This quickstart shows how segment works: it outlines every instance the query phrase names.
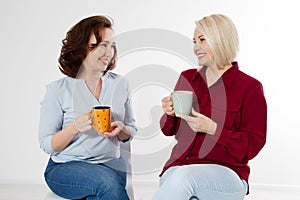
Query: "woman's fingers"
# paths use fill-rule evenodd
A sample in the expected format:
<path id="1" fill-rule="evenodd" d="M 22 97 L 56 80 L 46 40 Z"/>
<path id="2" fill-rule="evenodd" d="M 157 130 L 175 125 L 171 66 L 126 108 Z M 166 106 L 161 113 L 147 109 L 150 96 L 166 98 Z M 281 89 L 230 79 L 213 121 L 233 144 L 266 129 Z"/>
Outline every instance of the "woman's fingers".
<path id="1" fill-rule="evenodd" d="M 163 111 L 168 115 L 174 116 L 175 114 L 174 110 L 173 105 L 172 97 L 170 96 L 166 96 L 168 97 L 165 97 L 161 100 L 162 104 Z"/>
<path id="2" fill-rule="evenodd" d="M 176 114 L 176 116 L 183 119 L 188 122 L 193 122 L 197 119 L 195 117 L 187 116 L 189 115 L 180 114 Z"/>
<path id="3" fill-rule="evenodd" d="M 192 110 L 192 114 L 197 117 L 201 117 L 201 114 L 195 111 L 193 107 Z"/>
<path id="4" fill-rule="evenodd" d="M 117 136 L 123 129 L 124 128 L 124 124 L 123 123 L 119 121 L 116 121 L 111 123 L 111 128 L 110 132 L 106 132 L 102 133 L 105 135 L 103 136 L 110 137 Z"/>

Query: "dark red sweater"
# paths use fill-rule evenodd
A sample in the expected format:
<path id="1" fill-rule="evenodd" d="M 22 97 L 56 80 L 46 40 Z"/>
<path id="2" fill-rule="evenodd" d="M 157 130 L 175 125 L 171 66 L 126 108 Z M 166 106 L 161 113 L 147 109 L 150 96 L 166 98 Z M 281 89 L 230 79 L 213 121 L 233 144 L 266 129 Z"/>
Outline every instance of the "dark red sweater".
<path id="1" fill-rule="evenodd" d="M 179 118 L 163 115 L 160 122 L 162 132 L 167 136 L 175 135 L 177 143 L 173 148 L 171 156 L 165 165 L 160 176 L 171 166 L 206 163 L 207 164 L 217 164 L 228 167 L 237 173 L 242 180 L 248 181 L 250 170 L 247 162 L 252 159 L 257 155 L 264 145 L 266 141 L 267 108 L 262 86 L 260 82 L 238 70 L 238 63 L 234 62 L 232 67 L 226 71 L 218 81 L 208 88 L 206 83 L 205 76 L 206 66 L 199 71 L 192 69 L 182 72 L 176 85 L 174 90 L 192 90 L 194 93 L 193 108 L 197 111 L 210 118 L 217 123 L 217 129 L 215 135 L 212 136 L 201 132 L 195 133 L 191 130 L 187 123 Z"/>

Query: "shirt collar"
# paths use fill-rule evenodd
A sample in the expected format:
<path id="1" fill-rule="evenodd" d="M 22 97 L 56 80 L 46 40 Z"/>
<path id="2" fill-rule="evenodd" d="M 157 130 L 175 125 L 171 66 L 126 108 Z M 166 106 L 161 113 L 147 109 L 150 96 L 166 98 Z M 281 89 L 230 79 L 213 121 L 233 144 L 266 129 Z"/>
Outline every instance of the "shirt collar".
<path id="1" fill-rule="evenodd" d="M 233 83 L 233 81 L 235 77 L 235 76 L 239 69 L 238 64 L 237 62 L 232 62 L 232 67 L 227 70 L 222 76 L 223 77 L 221 77 L 224 83 L 227 87 L 231 87 Z"/>
<path id="2" fill-rule="evenodd" d="M 227 70 L 221 77 L 224 83 L 227 87 L 231 87 L 233 83 L 234 78 L 239 69 L 238 64 L 238 62 L 232 62 L 232 67 Z M 195 73 L 192 78 L 193 82 L 195 80 L 201 75 L 204 80 L 206 80 L 205 75 L 205 74 L 207 67 L 205 66 L 198 71 L 200 73 Z M 217 83 L 219 81 L 218 79 Z"/>

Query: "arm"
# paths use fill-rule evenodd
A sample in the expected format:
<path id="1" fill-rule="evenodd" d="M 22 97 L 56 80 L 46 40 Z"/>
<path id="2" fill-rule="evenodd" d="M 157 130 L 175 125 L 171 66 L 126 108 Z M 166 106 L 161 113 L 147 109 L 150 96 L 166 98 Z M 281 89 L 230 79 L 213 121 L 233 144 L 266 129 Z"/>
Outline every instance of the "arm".
<path id="1" fill-rule="evenodd" d="M 126 99 L 124 105 L 124 117 L 120 118 L 119 121 L 112 122 L 111 125 L 112 129 L 111 132 L 105 132 L 104 135 L 108 137 L 112 137 L 117 136 L 118 140 L 125 142 L 126 142 L 133 138 L 131 137 L 137 134 L 137 129 L 135 123 L 134 115 L 130 99 L 130 93 L 128 83 L 128 81 L 124 79 L 122 80 L 126 82 L 121 83 L 124 84 L 126 88 L 120 88 L 124 91 L 126 91 L 125 97 Z"/>
<path id="2" fill-rule="evenodd" d="M 160 120 L 160 126 L 162 131 L 164 135 L 168 136 L 172 136 L 176 134 L 178 130 L 180 122 L 181 119 L 180 119 L 176 117 L 170 116 L 165 113 L 164 113 Z"/>
<path id="3" fill-rule="evenodd" d="M 169 96 L 162 99 L 162 106 L 164 113 L 160 120 L 160 126 L 162 131 L 164 135 L 169 136 L 171 136 L 176 135 L 177 131 L 178 131 L 181 120 L 181 119 L 175 116 L 175 113 L 173 107 L 173 102 L 171 96 Z M 188 90 L 193 91 L 193 89 L 187 78 L 188 74 L 186 76 L 184 72 L 182 73 L 181 73 L 177 82 L 175 86 L 174 91 L 179 90 Z"/>
<path id="4" fill-rule="evenodd" d="M 71 123 L 67 126 L 62 129 L 63 123 L 63 111 L 61 107 L 61 102 L 60 98 L 57 94 L 60 92 L 52 86 L 54 85 L 48 85 L 44 98 L 41 103 L 40 121 L 39 128 L 39 140 L 41 148 L 47 153 L 52 154 L 52 153 L 61 151 L 69 145 L 71 141 L 72 141 L 79 131 L 83 132 L 91 129 L 91 122 L 90 118 L 88 114 L 76 118 L 76 125 L 75 121 Z"/>
<path id="5" fill-rule="evenodd" d="M 79 132 L 84 132 L 89 131 L 92 127 L 92 121 L 90 116 L 90 112 L 88 112 L 78 117 L 71 123 L 60 131 L 56 132 L 52 137 L 51 143 L 53 151 L 60 151 L 67 147 L 70 143 L 75 137 L 78 133 Z"/>
<path id="6" fill-rule="evenodd" d="M 132 137 L 132 136 L 136 135 L 137 129 L 135 125 L 135 120 L 133 114 L 132 106 L 128 96 L 125 105 L 125 112 L 124 125 L 121 132 L 118 135 L 118 139 L 121 141 L 125 142 L 131 139 Z"/>
<path id="7" fill-rule="evenodd" d="M 45 95 L 41 103 L 40 115 L 39 130 L 39 142 L 42 149 L 47 153 L 51 154 L 59 150 L 58 146 L 65 146 L 60 144 L 56 144 L 56 138 L 53 142 L 52 137 L 55 133 L 58 137 L 66 133 L 68 141 L 72 136 L 74 134 L 71 125 L 62 130 L 63 118 L 63 111 L 61 108 L 60 98 L 56 95 L 57 91 L 52 85 L 48 85 L 46 89 Z"/>
<path id="8" fill-rule="evenodd" d="M 130 90 L 128 81 L 126 81 L 126 85 L 127 97 L 124 107 L 125 107 L 124 128 L 123 133 L 117 138 L 122 141 L 126 141 L 130 139 L 132 139 L 133 136 L 136 135 L 137 131 L 136 122 L 134 116 L 132 105 L 130 99 Z"/>
<path id="9" fill-rule="evenodd" d="M 61 151 L 68 146 L 68 145 L 74 138 L 77 135 L 78 131 L 74 128 L 75 126 L 74 122 L 73 122 L 67 126 L 63 129 L 53 134 L 52 138 L 51 139 L 51 146 L 53 150 L 53 151 L 57 152 Z"/>

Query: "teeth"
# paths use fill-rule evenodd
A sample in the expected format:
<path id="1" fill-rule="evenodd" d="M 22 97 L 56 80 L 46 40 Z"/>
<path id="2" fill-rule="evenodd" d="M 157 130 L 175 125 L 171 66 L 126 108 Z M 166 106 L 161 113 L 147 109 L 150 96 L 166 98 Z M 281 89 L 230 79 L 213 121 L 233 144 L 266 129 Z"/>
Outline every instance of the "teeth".
<path id="1" fill-rule="evenodd" d="M 203 53 L 199 53 L 198 55 L 197 53 L 197 57 L 200 57 L 198 58 L 205 56 L 207 54 Z"/>

